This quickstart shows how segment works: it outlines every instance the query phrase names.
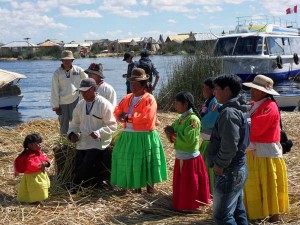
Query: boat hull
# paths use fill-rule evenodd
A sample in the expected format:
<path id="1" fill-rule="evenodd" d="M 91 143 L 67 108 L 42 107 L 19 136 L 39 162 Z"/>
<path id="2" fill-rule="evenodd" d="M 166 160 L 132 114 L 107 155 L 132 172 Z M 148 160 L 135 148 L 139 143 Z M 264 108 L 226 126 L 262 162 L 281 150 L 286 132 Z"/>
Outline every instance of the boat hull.
<path id="1" fill-rule="evenodd" d="M 297 109 L 299 109 L 300 103 L 300 83 L 294 82 L 291 80 L 284 80 L 286 81 L 275 82 L 274 87 L 274 88 L 280 95 L 274 97 L 277 103 L 281 110 L 286 111 L 293 111 Z M 244 91 L 246 91 L 247 98 L 250 100 L 250 97 L 249 88 L 243 86 Z"/>
<path id="2" fill-rule="evenodd" d="M 0 109 L 13 109 L 17 108 L 21 101 L 23 97 L 23 95 L 17 95 L 15 96 L 8 96 L 0 97 Z"/>
<path id="3" fill-rule="evenodd" d="M 276 96 L 275 99 L 281 110 L 286 111 L 293 111 L 297 109 L 299 109 L 300 97 L 299 95 L 282 95 L 280 96 Z"/>

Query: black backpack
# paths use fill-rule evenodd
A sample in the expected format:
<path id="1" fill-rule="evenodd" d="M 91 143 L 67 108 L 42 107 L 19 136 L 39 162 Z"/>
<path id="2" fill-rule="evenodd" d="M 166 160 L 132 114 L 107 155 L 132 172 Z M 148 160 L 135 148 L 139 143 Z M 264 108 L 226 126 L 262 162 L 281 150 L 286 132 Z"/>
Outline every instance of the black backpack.
<path id="1" fill-rule="evenodd" d="M 142 60 L 140 59 L 138 64 L 138 68 L 142 68 L 145 72 L 147 74 L 151 77 L 152 77 L 152 63 L 149 61 Z"/>

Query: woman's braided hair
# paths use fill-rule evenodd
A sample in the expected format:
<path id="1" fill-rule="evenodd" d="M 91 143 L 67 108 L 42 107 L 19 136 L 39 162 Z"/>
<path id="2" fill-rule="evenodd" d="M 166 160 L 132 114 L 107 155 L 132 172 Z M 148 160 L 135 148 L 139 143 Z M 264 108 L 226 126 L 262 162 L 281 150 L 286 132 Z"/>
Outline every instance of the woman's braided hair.
<path id="1" fill-rule="evenodd" d="M 196 114 L 199 119 L 201 118 L 200 115 L 197 110 L 194 104 L 194 98 L 192 94 L 190 92 L 186 91 L 182 91 L 178 93 L 177 93 L 175 97 L 176 100 L 184 104 L 185 103 L 189 104 L 188 105 L 188 109 L 192 108 L 193 112 Z"/>

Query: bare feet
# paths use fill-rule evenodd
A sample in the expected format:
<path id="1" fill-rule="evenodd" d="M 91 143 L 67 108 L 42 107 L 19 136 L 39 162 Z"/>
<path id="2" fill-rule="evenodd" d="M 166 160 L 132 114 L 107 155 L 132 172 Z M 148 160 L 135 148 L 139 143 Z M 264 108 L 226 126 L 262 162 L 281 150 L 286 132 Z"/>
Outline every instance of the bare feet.
<path id="1" fill-rule="evenodd" d="M 141 193 L 141 188 L 136 188 L 138 189 L 134 189 L 133 192 L 136 193 Z"/>
<path id="2" fill-rule="evenodd" d="M 147 193 L 153 194 L 155 191 L 154 184 L 150 185 L 147 185 Z"/>

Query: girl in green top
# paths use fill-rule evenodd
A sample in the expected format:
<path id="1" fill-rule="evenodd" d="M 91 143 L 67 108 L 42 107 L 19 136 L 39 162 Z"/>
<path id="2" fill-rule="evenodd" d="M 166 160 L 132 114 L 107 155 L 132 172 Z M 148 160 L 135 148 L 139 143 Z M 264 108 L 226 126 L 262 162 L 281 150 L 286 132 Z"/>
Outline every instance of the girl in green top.
<path id="1" fill-rule="evenodd" d="M 208 176 L 207 177 L 206 167 L 202 157 L 199 151 L 200 123 L 199 115 L 194 105 L 194 96 L 189 92 L 179 92 L 175 97 L 175 105 L 176 111 L 180 114 L 172 125 L 165 127 L 165 132 L 168 138 L 174 145 L 176 153 L 173 178 L 173 209 L 181 211 L 193 211 L 198 209 L 198 207 L 209 202 L 210 198 Z"/>

